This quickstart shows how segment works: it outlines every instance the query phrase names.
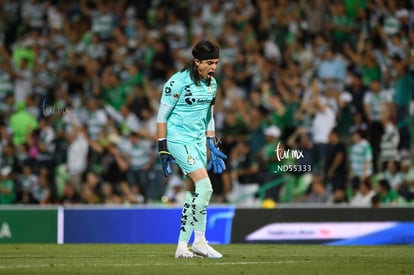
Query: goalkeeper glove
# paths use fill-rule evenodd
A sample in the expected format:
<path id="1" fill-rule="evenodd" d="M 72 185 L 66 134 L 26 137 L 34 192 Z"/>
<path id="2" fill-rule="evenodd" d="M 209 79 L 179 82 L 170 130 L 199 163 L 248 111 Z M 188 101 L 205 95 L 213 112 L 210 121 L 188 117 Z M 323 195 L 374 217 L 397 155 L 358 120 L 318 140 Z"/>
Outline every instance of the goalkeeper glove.
<path id="1" fill-rule="evenodd" d="M 212 167 L 213 168 L 213 172 L 217 174 L 221 174 L 226 168 L 224 161 L 227 157 L 225 154 L 220 151 L 219 150 L 216 146 L 214 141 L 214 137 L 208 137 L 207 140 L 209 146 L 210 152 L 210 159 L 208 165 L 208 169 L 209 171 Z"/>
<path id="2" fill-rule="evenodd" d="M 158 149 L 160 157 L 161 163 L 162 168 L 164 176 L 167 177 L 171 174 L 172 174 L 171 163 L 174 163 L 175 161 L 174 157 L 171 154 L 168 150 L 167 147 L 167 143 L 166 139 L 161 139 L 163 140 L 158 140 Z"/>

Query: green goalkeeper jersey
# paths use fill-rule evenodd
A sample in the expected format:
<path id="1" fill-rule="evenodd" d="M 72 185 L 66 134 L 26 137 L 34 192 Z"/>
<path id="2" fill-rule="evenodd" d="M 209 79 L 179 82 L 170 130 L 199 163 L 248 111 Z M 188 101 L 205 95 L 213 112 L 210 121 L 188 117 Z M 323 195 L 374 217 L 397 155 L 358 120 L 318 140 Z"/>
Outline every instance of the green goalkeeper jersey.
<path id="1" fill-rule="evenodd" d="M 163 88 L 162 94 L 161 103 L 166 105 L 172 108 L 170 115 L 167 119 L 167 141 L 184 144 L 205 143 L 207 125 L 210 119 L 211 113 L 211 107 L 214 103 L 216 94 L 217 86 L 216 80 L 212 77 L 210 83 L 204 80 L 200 81 L 200 85 L 196 85 L 191 78 L 188 70 L 175 73 L 166 83 Z"/>

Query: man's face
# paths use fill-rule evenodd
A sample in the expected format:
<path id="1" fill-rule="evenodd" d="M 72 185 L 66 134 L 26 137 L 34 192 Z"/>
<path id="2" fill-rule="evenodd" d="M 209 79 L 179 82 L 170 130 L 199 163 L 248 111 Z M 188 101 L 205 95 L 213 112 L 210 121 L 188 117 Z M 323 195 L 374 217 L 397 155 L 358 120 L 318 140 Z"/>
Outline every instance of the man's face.
<path id="1" fill-rule="evenodd" d="M 352 139 L 353 143 L 358 143 L 360 141 L 360 137 L 358 133 L 355 133 L 352 135 Z"/>
<path id="2" fill-rule="evenodd" d="M 370 87 L 372 92 L 376 92 L 375 93 L 380 91 L 381 89 L 380 82 L 376 80 L 375 80 L 371 82 Z"/>
<path id="3" fill-rule="evenodd" d="M 130 142 L 134 144 L 137 144 L 139 141 L 139 136 L 136 134 L 131 134 L 130 137 Z"/>
<path id="4" fill-rule="evenodd" d="M 220 59 L 214 59 L 199 61 L 201 60 L 196 59 L 195 62 L 198 68 L 198 71 L 201 78 L 206 79 L 210 79 L 216 70 L 219 60 Z"/>
<path id="5" fill-rule="evenodd" d="M 336 134 L 331 132 L 329 135 L 329 143 L 332 144 L 336 144 L 337 139 L 336 138 Z"/>

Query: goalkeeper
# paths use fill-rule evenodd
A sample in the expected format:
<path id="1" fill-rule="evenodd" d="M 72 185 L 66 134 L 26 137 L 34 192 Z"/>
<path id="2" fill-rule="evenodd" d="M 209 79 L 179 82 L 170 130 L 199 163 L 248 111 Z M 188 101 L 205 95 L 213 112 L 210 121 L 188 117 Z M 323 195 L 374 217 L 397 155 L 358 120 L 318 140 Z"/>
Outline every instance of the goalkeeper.
<path id="1" fill-rule="evenodd" d="M 164 85 L 157 120 L 158 147 L 163 170 L 164 176 L 171 174 L 171 165 L 174 161 L 183 171 L 186 190 L 185 202 L 182 210 L 178 246 L 175 254 L 175 258 L 191 258 L 196 255 L 208 258 L 221 258 L 222 254 L 213 249 L 207 242 L 205 237 L 207 208 L 213 191 L 211 182 L 208 176 L 207 169 L 213 169 L 214 173 L 221 173 L 226 169 L 223 160 L 228 157 L 218 150 L 215 143 L 215 130 L 213 114 L 213 107 L 215 102 L 217 87 L 217 82 L 213 76 L 219 61 L 219 46 L 209 41 L 201 41 L 194 46 L 192 50 L 193 60 L 186 64 L 182 70 L 174 74 Z M 194 241 L 190 251 L 188 244 L 194 230 Z M 207 145 L 209 147 L 210 157 L 207 165 Z"/>

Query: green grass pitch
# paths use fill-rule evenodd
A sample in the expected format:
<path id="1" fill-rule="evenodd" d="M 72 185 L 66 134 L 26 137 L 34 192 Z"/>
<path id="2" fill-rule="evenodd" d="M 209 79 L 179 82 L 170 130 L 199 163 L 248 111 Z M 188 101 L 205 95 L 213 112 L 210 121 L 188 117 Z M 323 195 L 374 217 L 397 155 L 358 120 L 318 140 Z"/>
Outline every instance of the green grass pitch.
<path id="1" fill-rule="evenodd" d="M 376 246 L 334 247 L 319 245 L 232 244 L 228 245 L 215 245 L 216 249 L 225 255 L 222 259 L 174 259 L 175 245 L 109 244 L 66 244 L 62 245 L 44 244 L 0 244 L 0 274 L 115 274 L 161 274 L 165 275 L 176 274 L 184 275 L 189 274 L 197 275 L 204 274 L 224 275 L 241 274 L 290 274 L 294 275 L 311 274 L 319 275 L 348 274 L 352 275 L 363 274 L 387 275 L 394 274 L 414 274 L 414 246 Z"/>

